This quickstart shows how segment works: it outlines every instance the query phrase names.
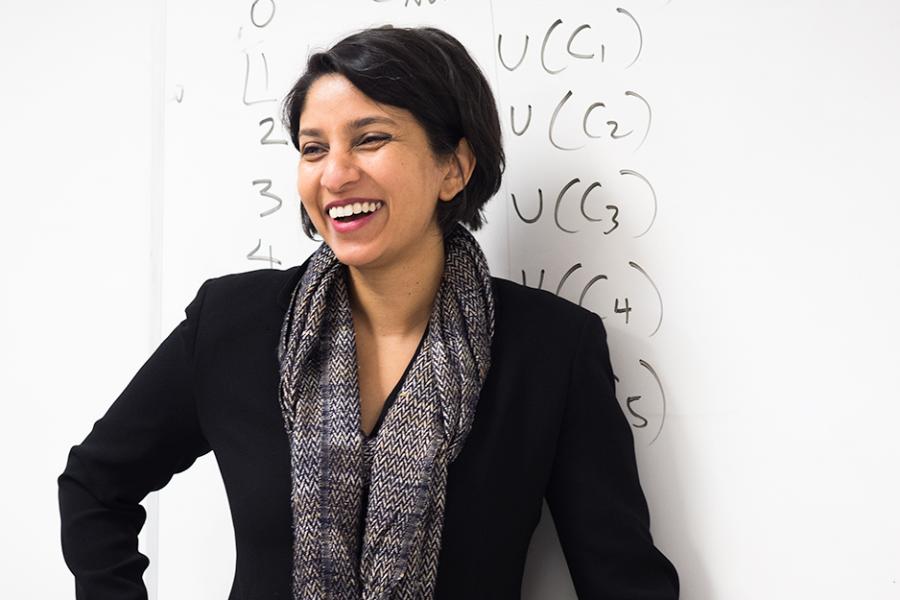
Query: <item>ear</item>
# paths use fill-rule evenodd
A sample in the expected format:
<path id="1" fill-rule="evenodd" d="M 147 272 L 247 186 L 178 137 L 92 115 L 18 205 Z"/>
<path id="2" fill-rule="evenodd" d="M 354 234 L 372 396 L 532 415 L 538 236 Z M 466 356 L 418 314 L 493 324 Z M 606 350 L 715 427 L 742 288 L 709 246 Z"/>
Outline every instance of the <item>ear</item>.
<path id="1" fill-rule="evenodd" d="M 439 192 L 439 199 L 443 201 L 450 201 L 465 187 L 470 178 L 475 166 L 476 158 L 466 138 L 461 138 L 453 155 L 448 158 L 448 169 Z"/>

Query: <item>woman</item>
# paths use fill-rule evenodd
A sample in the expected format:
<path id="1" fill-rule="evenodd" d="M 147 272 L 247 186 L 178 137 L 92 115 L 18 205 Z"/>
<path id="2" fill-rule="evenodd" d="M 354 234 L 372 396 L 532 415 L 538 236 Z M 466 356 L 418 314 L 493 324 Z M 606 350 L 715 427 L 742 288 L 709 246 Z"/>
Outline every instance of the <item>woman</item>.
<path id="1" fill-rule="evenodd" d="M 186 317 L 152 355 L 82 444 L 74 447 L 59 479 L 63 550 L 81 598 L 145 598 L 141 575 L 148 562 L 137 550 L 136 536 L 146 516 L 138 501 L 214 449 L 229 499 L 237 542 L 237 569 L 230 599 L 371 598 L 519 599 L 526 552 L 546 496 L 579 598 L 676 599 L 679 580 L 670 562 L 652 545 L 646 504 L 638 481 L 631 433 L 617 402 L 601 318 L 552 294 L 491 277 L 479 245 L 463 225 L 479 229 L 483 205 L 499 188 L 504 159 L 495 102 L 485 78 L 459 42 L 441 30 L 382 28 L 364 30 L 313 56 L 285 102 L 285 122 L 300 153 L 298 180 L 304 230 L 324 242 L 302 265 L 286 270 L 261 270 L 206 280 L 186 310 Z"/>

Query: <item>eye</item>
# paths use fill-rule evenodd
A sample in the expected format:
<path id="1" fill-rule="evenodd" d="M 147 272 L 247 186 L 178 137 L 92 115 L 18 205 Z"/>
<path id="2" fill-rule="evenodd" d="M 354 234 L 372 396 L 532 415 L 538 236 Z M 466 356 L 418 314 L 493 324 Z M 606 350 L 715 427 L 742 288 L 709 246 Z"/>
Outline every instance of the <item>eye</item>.
<path id="1" fill-rule="evenodd" d="M 360 144 L 372 144 L 381 142 L 386 141 L 390 139 L 390 135 L 380 134 L 372 134 L 364 136 L 360 141 Z"/>
<path id="2" fill-rule="evenodd" d="M 314 155 L 319 153 L 318 151 L 324 150 L 319 146 L 312 144 L 308 144 L 301 149 L 301 155 L 305 156 L 309 156 Z"/>

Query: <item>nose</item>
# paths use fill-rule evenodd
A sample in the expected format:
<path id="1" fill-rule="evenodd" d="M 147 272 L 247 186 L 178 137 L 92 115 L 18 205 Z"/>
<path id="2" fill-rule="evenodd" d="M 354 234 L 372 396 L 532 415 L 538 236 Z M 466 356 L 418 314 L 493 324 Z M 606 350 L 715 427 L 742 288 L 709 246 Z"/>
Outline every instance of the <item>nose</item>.
<path id="1" fill-rule="evenodd" d="M 348 153 L 333 150 L 324 158 L 325 162 L 321 177 L 321 184 L 330 192 L 337 193 L 346 186 L 359 180 L 359 170 Z"/>

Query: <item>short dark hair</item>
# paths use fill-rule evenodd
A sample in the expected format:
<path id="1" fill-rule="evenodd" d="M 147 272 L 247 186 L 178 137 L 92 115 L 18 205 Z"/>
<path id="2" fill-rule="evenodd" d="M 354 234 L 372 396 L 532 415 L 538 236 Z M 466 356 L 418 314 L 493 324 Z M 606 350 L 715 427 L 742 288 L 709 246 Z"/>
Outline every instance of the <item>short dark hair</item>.
<path id="1" fill-rule="evenodd" d="M 282 118 L 295 148 L 299 149 L 298 133 L 300 118 L 309 88 L 321 75 L 341 74 L 364 94 L 376 102 L 408 110 L 424 129 L 433 153 L 439 160 L 453 155 L 461 138 L 466 138 L 476 158 L 476 164 L 467 185 L 450 201 L 437 203 L 438 222 L 445 236 L 458 221 L 477 231 L 484 223 L 483 206 L 499 189 L 505 165 L 505 157 L 496 103 L 489 85 L 481 70 L 461 43 L 448 33 L 433 27 L 401 28 L 386 25 L 360 31 L 343 39 L 327 50 L 312 54 L 307 61 L 306 70 L 294 85 L 284 100 Z M 303 231 L 311 238 L 318 233 L 301 204 Z"/>

